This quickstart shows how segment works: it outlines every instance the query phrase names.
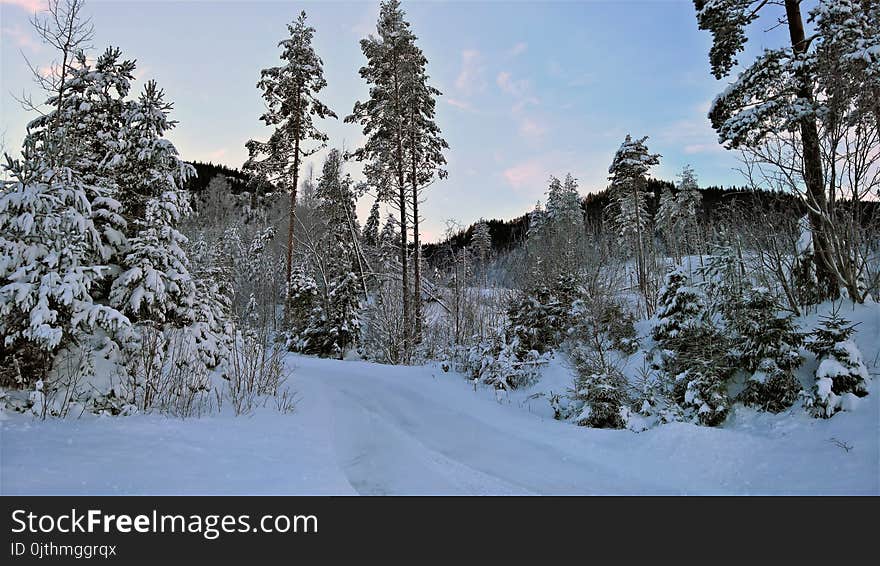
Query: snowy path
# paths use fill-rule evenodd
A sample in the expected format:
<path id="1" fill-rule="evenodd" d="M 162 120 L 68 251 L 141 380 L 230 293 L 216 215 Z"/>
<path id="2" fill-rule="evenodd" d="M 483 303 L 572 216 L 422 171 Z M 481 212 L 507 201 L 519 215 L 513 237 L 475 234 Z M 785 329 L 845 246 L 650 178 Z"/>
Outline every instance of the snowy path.
<path id="1" fill-rule="evenodd" d="M 364 364 L 347 364 L 338 372 L 328 372 L 317 384 L 332 406 L 334 442 L 340 464 L 354 489 L 365 494 L 408 493 L 551 493 L 618 492 L 644 488 L 621 471 L 592 460 L 587 455 L 575 456 L 525 434 L 517 434 L 517 425 L 541 424 L 553 426 L 559 424 L 542 422 L 531 417 L 522 418 L 507 407 L 489 405 L 484 397 L 477 397 L 477 407 L 463 406 L 442 394 L 449 389 L 429 376 L 411 376 L 410 380 L 371 374 Z M 460 382 L 452 389 L 467 394 L 467 385 Z"/>
<path id="2" fill-rule="evenodd" d="M 225 415 L 184 421 L 151 416 L 40 422 L 18 414 L 0 422 L 0 493 L 181 493 L 356 494 L 805 493 L 880 493 L 878 392 L 874 392 L 857 412 L 822 422 L 802 415 L 773 416 L 741 410 L 727 429 L 712 429 L 682 424 L 667 425 L 642 433 L 586 429 L 562 423 L 520 406 L 525 396 L 498 403 L 487 389 L 475 392 L 464 379 L 432 367 L 406 368 L 290 356 L 288 363 L 301 401 L 296 413 L 283 416 L 267 409 L 245 419 Z M 831 438 L 845 442 L 852 450 L 841 449 Z"/>

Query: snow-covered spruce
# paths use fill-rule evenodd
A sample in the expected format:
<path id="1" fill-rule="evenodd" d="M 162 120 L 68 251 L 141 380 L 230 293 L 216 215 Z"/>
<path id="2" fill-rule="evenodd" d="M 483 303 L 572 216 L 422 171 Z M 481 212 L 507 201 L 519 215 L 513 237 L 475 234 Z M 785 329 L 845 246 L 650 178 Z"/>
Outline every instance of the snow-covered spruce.
<path id="1" fill-rule="evenodd" d="M 321 232 L 317 240 L 309 243 L 309 259 L 314 278 L 318 283 L 318 295 L 298 340 L 298 348 L 304 352 L 329 357 L 342 357 L 348 349 L 355 347 L 359 338 L 359 293 L 363 283 L 355 272 L 357 245 L 361 237 L 354 210 L 355 200 L 350 177 L 342 172 L 342 154 L 337 150 L 332 150 L 326 158 L 315 196 L 318 203 L 317 213 L 321 224 Z M 291 287 L 293 291 L 309 292 L 307 288 L 299 289 Z M 307 279 L 299 283 L 309 285 Z"/>
<path id="2" fill-rule="evenodd" d="M 606 298 L 590 298 L 582 295 L 576 297 L 570 311 L 571 325 L 567 332 L 565 348 L 575 373 L 571 404 L 568 409 L 577 424 L 599 428 L 624 428 L 627 424 L 629 413 L 628 383 L 620 364 L 631 351 L 635 330 L 619 304 Z"/>
<path id="3" fill-rule="evenodd" d="M 681 415 L 704 425 L 716 426 L 725 421 L 731 405 L 728 393 L 728 385 L 735 371 L 729 361 L 729 337 L 711 320 L 702 291 L 698 288 L 689 285 L 689 279 L 679 270 L 674 270 L 668 274 L 658 309 L 658 320 L 652 333 L 656 343 L 653 365 L 661 371 L 666 385 L 665 389 Z"/>
<path id="4" fill-rule="evenodd" d="M 629 413 L 626 403 L 626 379 L 620 369 L 613 364 L 609 357 L 610 353 L 602 338 L 598 338 L 593 344 L 579 344 L 570 351 L 570 358 L 576 373 L 573 395 L 575 401 L 580 407 L 574 419 L 577 424 L 597 428 L 622 428 L 626 426 Z"/>
<path id="5" fill-rule="evenodd" d="M 736 366 L 750 375 L 740 396 L 743 402 L 771 412 L 778 412 L 788 409 L 797 399 L 801 386 L 795 374 L 802 361 L 798 350 L 803 338 L 796 328 L 792 314 L 780 312 L 782 308 L 777 298 L 765 288 L 756 287 L 747 292 L 741 302 L 734 308 L 735 317 L 728 326 L 735 334 L 731 355 Z"/>
<path id="6" fill-rule="evenodd" d="M 710 322 L 707 321 L 700 325 L 689 327 L 681 335 L 682 341 L 675 360 L 676 372 L 673 377 L 674 400 L 685 410 L 685 415 L 696 419 L 699 424 L 710 426 L 717 426 L 723 423 L 732 407 L 728 392 L 729 384 L 737 368 L 731 366 L 727 357 L 729 347 L 727 336 Z"/>
<path id="7" fill-rule="evenodd" d="M 490 257 L 492 249 L 492 238 L 490 233 L 488 224 L 485 220 L 481 218 L 474 227 L 471 239 L 471 245 L 477 257 L 481 262 L 485 263 Z"/>
<path id="8" fill-rule="evenodd" d="M 224 358 L 225 311 L 221 303 L 196 291 L 208 288 L 191 275 L 186 254 L 187 240 L 177 228 L 181 218 L 189 212 L 189 195 L 181 186 L 194 169 L 180 160 L 174 147 L 164 136 L 176 124 L 167 117 L 172 108 L 154 82 L 149 82 L 138 98 L 129 97 L 135 63 L 122 59 L 120 50 L 109 48 L 93 63 L 80 53 L 66 69 L 64 94 L 56 93 L 46 103 L 52 109 L 31 123 L 21 164 L 10 164 L 16 184 L 3 191 L 5 213 L 15 212 L 8 231 L 4 229 L 4 247 L 10 251 L 0 276 L 7 292 L 16 289 L 15 307 L 6 299 L 0 299 L 0 308 L 8 309 L 13 326 L 21 322 L 26 311 L 29 328 L 2 328 L 5 344 L 24 340 L 22 351 L 43 350 L 47 354 L 43 369 L 50 365 L 52 356 L 73 339 L 80 340 L 99 332 L 115 341 L 124 356 L 119 362 L 127 374 L 127 394 L 145 410 L 152 395 L 144 392 L 186 365 L 196 377 Z M 147 385 L 143 378 L 147 373 L 159 380 Z M 152 352 L 147 363 L 145 347 Z M 14 250 L 32 250 L 24 255 Z"/>
<path id="9" fill-rule="evenodd" d="M 853 397 L 862 397 L 868 394 L 867 383 L 869 376 L 860 351 L 852 339 L 855 328 L 835 310 L 831 314 L 820 319 L 820 324 L 808 341 L 808 348 L 816 354 L 819 364 L 815 373 L 815 383 L 807 400 L 807 406 L 815 416 L 827 418 L 851 406 Z"/>

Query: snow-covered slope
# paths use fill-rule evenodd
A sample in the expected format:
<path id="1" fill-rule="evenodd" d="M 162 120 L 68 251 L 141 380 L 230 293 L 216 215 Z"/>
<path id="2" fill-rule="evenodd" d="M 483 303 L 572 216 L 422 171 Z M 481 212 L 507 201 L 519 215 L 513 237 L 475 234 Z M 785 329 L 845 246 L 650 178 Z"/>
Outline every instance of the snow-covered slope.
<path id="1" fill-rule="evenodd" d="M 587 429 L 551 419 L 544 398 L 528 398 L 528 392 L 500 398 L 436 367 L 392 367 L 356 361 L 332 361 L 291 355 L 287 360 L 300 401 L 296 413 L 284 415 L 265 409 L 250 417 L 218 416 L 184 421 L 152 416 L 101 418 L 42 422 L 17 413 L 0 422 L 0 490 L 3 494 L 88 493 L 186 494 L 243 493 L 278 494 L 493 494 L 815 493 L 880 494 L 880 393 L 873 378 L 870 393 L 854 412 L 841 413 L 828 420 L 811 419 L 798 407 L 789 414 L 771 415 L 739 407 L 724 428 L 708 428 L 685 424 L 669 424 L 643 432 Z M 870 366 L 880 344 L 880 310 L 875 304 L 854 318 L 867 321 L 857 336 Z M 565 384 L 564 368 L 556 365 L 542 383 L 554 391 Z"/>

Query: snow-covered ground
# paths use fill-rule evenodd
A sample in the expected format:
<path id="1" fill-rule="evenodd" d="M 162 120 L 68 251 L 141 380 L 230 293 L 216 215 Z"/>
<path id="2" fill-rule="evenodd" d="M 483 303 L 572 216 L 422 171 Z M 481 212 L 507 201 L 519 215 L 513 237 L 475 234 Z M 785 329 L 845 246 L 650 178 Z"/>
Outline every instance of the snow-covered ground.
<path id="1" fill-rule="evenodd" d="M 564 391 L 571 379 L 564 365 L 555 361 L 535 387 L 502 398 L 436 366 L 393 367 L 358 361 L 334 361 L 291 355 L 286 359 L 300 400 L 296 413 L 282 414 L 266 408 L 249 417 L 216 416 L 186 421 L 155 416 L 114 417 L 40 421 L 22 414 L 0 415 L 0 493 L 9 494 L 645 494 L 689 493 L 880 494 L 880 392 L 876 377 L 880 355 L 880 305 L 872 304 L 842 314 L 860 323 L 857 342 L 873 375 L 870 395 L 862 399 L 854 411 L 841 413 L 828 420 L 809 418 L 800 407 L 776 416 L 738 406 L 722 429 L 670 423 L 642 432 L 588 429 L 553 420 L 546 393 Z M 815 360 L 803 367 L 804 376 L 814 369 Z"/>

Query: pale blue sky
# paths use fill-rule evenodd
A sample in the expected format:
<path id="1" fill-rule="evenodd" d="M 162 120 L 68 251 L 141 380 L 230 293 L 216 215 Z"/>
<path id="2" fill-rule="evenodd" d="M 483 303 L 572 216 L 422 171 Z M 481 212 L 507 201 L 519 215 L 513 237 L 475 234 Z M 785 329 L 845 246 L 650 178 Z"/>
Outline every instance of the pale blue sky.
<path id="1" fill-rule="evenodd" d="M 422 209 L 426 218 L 424 235 L 429 241 L 441 234 L 447 217 L 467 224 L 481 218 L 509 218 L 526 212 L 543 196 L 549 175 L 571 172 L 579 181 L 582 194 L 605 187 L 609 162 L 626 133 L 649 136 L 648 147 L 663 156 L 654 176 L 672 180 L 686 163 L 694 166 L 703 184 L 742 184 L 735 155 L 720 148 L 705 116 L 710 102 L 726 83 L 711 78 L 707 57 L 710 35 L 697 29 L 691 0 L 532 2 L 404 1 L 403 6 L 428 60 L 433 83 L 443 91 L 436 118 L 448 142 L 449 178 L 432 186 Z M 265 138 L 269 133 L 258 120 L 263 108 L 256 84 L 260 69 L 278 61 L 277 43 L 286 33 L 286 24 L 305 8 L 316 31 L 315 48 L 322 58 L 328 83 L 323 99 L 342 117 L 351 111 L 354 102 L 368 93 L 357 72 L 364 61 L 358 41 L 375 29 L 378 1 L 322 2 L 284 1 L 92 1 L 84 8 L 96 27 L 95 48 L 113 45 L 138 62 L 139 79 L 155 78 L 176 106 L 173 117 L 181 122 L 171 137 L 185 159 L 219 162 L 239 168 L 247 156 L 243 145 L 250 137 Z M 42 0 L 0 0 L 2 87 L 2 124 L 8 149 L 19 145 L 27 118 L 11 95 L 34 90 L 21 52 L 37 64 L 49 65 L 53 53 L 38 44 L 27 23 L 29 9 Z M 360 130 L 339 120 L 325 124 L 333 146 L 351 148 L 361 142 Z M 358 207 L 364 213 L 372 203 L 364 201 Z"/>

